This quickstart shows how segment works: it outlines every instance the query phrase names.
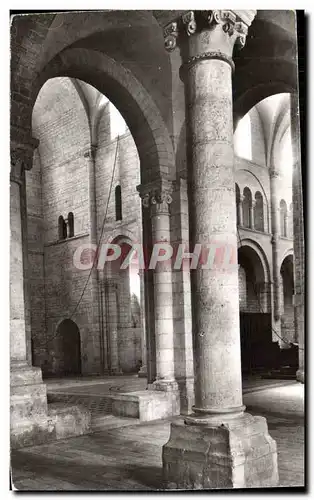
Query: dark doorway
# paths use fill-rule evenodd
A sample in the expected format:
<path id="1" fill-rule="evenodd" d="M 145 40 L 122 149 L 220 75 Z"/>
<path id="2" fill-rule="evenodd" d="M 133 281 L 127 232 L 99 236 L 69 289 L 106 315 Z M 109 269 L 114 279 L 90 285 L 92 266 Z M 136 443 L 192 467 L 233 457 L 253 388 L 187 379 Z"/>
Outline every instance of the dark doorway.
<path id="1" fill-rule="evenodd" d="M 250 374 L 258 372 L 277 368 L 279 359 L 279 348 L 278 343 L 272 342 L 271 314 L 265 313 L 240 313 L 241 352 L 242 372 L 245 374 Z"/>
<path id="2" fill-rule="evenodd" d="M 59 325 L 58 330 L 60 341 L 62 348 L 63 368 L 63 372 L 64 376 L 77 375 L 81 374 L 81 346 L 80 333 L 76 323 L 69 319 L 66 319 Z"/>

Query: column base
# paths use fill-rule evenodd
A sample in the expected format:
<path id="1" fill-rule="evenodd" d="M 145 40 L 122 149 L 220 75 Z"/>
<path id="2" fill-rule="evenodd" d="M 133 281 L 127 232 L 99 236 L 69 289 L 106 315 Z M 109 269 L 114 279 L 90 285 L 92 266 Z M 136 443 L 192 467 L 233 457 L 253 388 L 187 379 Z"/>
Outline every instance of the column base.
<path id="1" fill-rule="evenodd" d="M 183 377 L 176 379 L 179 387 L 180 395 L 180 405 L 181 411 L 179 412 L 183 415 L 190 415 L 193 410 L 195 400 L 194 389 L 194 377 Z"/>
<path id="2" fill-rule="evenodd" d="M 188 425 L 182 421 L 172 423 L 169 441 L 163 447 L 163 463 L 164 485 L 165 489 L 194 489 L 199 490 L 208 489 L 268 487 L 278 486 L 277 445 L 269 434 L 266 419 L 262 417 L 254 417 L 245 412 L 242 416 L 231 419 L 221 420 L 220 425 Z"/>
<path id="3" fill-rule="evenodd" d="M 138 377 L 143 378 L 147 378 L 147 365 L 143 365 L 138 372 Z"/>
<path id="4" fill-rule="evenodd" d="M 167 392 L 175 392 L 179 391 L 178 383 L 174 380 L 166 380 L 163 379 L 159 380 L 155 380 L 152 384 L 148 384 L 148 389 L 153 390 Z"/>
<path id="5" fill-rule="evenodd" d="M 299 383 L 300 382 L 304 384 L 305 378 L 304 373 L 304 369 L 298 369 L 296 373 L 296 379 Z"/>
<path id="6" fill-rule="evenodd" d="M 10 401 L 10 416 L 11 448 L 17 448 L 39 444 L 52 439 L 55 431 L 54 426 L 49 425 L 47 417 L 48 411 L 46 386 L 42 380 L 41 368 L 36 367 L 32 367 L 24 363 L 13 362 L 11 368 L 10 376 L 11 380 Z"/>

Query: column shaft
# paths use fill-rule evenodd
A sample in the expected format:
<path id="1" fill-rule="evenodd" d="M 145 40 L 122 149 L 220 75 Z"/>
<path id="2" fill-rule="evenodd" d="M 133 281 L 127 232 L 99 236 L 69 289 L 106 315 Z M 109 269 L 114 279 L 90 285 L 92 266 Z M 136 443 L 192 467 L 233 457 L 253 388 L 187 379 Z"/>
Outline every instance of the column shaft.
<path id="1" fill-rule="evenodd" d="M 251 229 L 253 230 L 255 229 L 254 212 L 254 202 L 253 200 L 249 208 L 249 219 L 250 217 L 249 224 Z"/>
<path id="2" fill-rule="evenodd" d="M 96 265 L 91 272 L 90 284 L 91 288 L 92 300 L 91 304 L 92 310 L 91 332 L 93 336 L 94 355 L 95 359 L 99 359 L 99 372 L 103 374 L 105 369 L 104 350 L 104 333 L 101 326 L 101 305 L 99 291 L 99 277 Z M 97 245 L 97 223 L 96 200 L 96 189 L 95 166 L 95 161 L 97 149 L 95 146 L 92 146 L 89 155 L 89 214 L 90 236 L 90 241 L 91 245 Z"/>
<path id="3" fill-rule="evenodd" d="M 243 196 L 241 196 L 241 198 L 237 205 L 238 215 L 239 226 L 242 227 L 243 227 Z"/>
<path id="4" fill-rule="evenodd" d="M 199 266 L 195 271 L 191 271 L 193 312 L 193 331 L 195 342 L 195 366 L 196 370 L 195 391 L 195 407 L 201 411 L 225 411 L 242 406 L 241 364 L 239 322 L 237 249 L 235 191 L 233 139 L 231 71 L 229 64 L 222 60 L 210 59 L 196 64 L 190 68 L 187 81 L 189 101 L 188 105 L 192 156 L 192 170 L 190 220 L 193 236 L 192 244 L 213 245 L 217 243 L 233 249 L 234 266 L 224 269 L 203 269 Z"/>
<path id="5" fill-rule="evenodd" d="M 279 204 L 278 199 L 278 193 L 277 195 L 278 188 L 279 174 L 274 170 L 272 170 L 270 176 L 271 207 L 271 221 L 272 243 L 273 284 L 273 299 L 274 309 L 273 313 L 275 322 L 279 322 L 280 318 L 280 274 L 279 251 L 280 218 Z"/>
<path id="6" fill-rule="evenodd" d="M 172 274 L 170 264 L 157 263 L 154 272 L 154 295 L 155 317 L 156 358 L 156 366 L 157 382 L 170 382 L 174 381 L 174 360 L 173 345 L 172 288 Z M 159 204 L 152 207 L 152 237 L 154 243 L 168 242 L 170 245 L 170 219 L 167 205 L 164 211 Z"/>
<path id="7" fill-rule="evenodd" d="M 111 373 L 120 373 L 119 361 L 118 340 L 118 309 L 117 294 L 116 285 L 111 280 L 105 282 L 105 291 L 106 313 L 107 346 L 108 346 L 107 350 L 109 358 L 108 361 L 109 368 Z"/>
<path id="8" fill-rule="evenodd" d="M 141 325 L 141 345 L 142 361 L 142 365 L 139 371 L 139 376 L 143 377 L 147 377 L 147 352 L 146 329 L 145 306 L 145 288 L 143 271 L 139 271 L 140 281 L 140 304 L 141 322 L 140 327 Z"/>

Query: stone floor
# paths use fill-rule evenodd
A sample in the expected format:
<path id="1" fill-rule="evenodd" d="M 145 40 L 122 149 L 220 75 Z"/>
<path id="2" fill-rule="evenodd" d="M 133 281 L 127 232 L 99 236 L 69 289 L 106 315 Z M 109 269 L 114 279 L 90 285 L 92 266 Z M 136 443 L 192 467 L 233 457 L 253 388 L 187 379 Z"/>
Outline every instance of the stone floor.
<path id="1" fill-rule="evenodd" d="M 47 445 L 42 445 L 12 452 L 11 459 L 14 489 L 27 491 L 40 491 L 117 490 L 121 491 L 157 490 L 162 488 L 162 462 L 161 458 L 162 446 L 168 439 L 171 419 L 158 421 L 107 430 L 83 436 L 63 440 Z M 294 382 L 279 386 L 268 387 L 258 391 L 250 391 L 244 395 L 244 401 L 250 413 L 267 416 L 270 433 L 277 442 L 280 486 L 304 486 L 304 386 Z"/>
<path id="2" fill-rule="evenodd" d="M 123 375 L 119 376 L 88 376 L 60 378 L 53 378 L 44 380 L 47 386 L 47 393 L 55 393 L 78 394 L 93 395 L 102 395 L 120 392 L 126 393 L 134 391 L 145 390 L 147 386 L 147 382 L 146 378 L 140 378 L 136 375 Z M 274 379 L 264 379 L 259 376 L 251 376 L 243 379 L 243 393 L 260 390 L 266 387 L 272 387 L 290 384 L 291 381 Z"/>

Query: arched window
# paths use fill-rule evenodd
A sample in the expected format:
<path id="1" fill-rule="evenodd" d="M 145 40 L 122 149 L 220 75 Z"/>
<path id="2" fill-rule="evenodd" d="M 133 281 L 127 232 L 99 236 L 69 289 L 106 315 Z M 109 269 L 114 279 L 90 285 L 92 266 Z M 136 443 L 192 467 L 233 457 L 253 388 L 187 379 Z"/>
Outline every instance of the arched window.
<path id="1" fill-rule="evenodd" d="M 235 154 L 239 157 L 244 158 L 251 161 L 252 159 L 252 144 L 251 123 L 251 119 L 248 113 L 239 121 L 236 130 L 234 134 L 234 146 Z"/>
<path id="2" fill-rule="evenodd" d="M 58 223 L 58 234 L 59 240 L 63 240 L 67 238 L 67 228 L 66 223 L 63 217 L 64 216 L 59 216 Z"/>
<path id="3" fill-rule="evenodd" d="M 116 221 L 122 220 L 122 202 L 121 187 L 119 184 L 115 189 L 115 207 L 116 217 Z"/>
<path id="4" fill-rule="evenodd" d="M 71 211 L 68 215 L 68 228 L 69 238 L 74 237 L 74 216 L 72 212 Z"/>
<path id="5" fill-rule="evenodd" d="M 236 209 L 237 225 L 242 225 L 241 222 L 241 216 L 240 212 L 241 208 L 240 199 L 240 190 L 238 184 L 235 184 L 236 205 Z"/>
<path id="6" fill-rule="evenodd" d="M 264 216 L 263 197 L 262 195 L 258 190 L 255 195 L 254 219 L 254 228 L 258 231 L 264 231 Z"/>
<path id="7" fill-rule="evenodd" d="M 252 195 L 250 189 L 246 187 L 243 192 L 243 201 L 242 205 L 243 209 L 243 226 L 246 227 L 251 228 L 252 226 L 251 214 L 252 200 Z"/>
<path id="8" fill-rule="evenodd" d="M 287 237 L 287 215 L 288 217 L 287 210 L 287 206 L 286 202 L 282 199 L 280 202 L 280 235 L 284 237 Z"/>

